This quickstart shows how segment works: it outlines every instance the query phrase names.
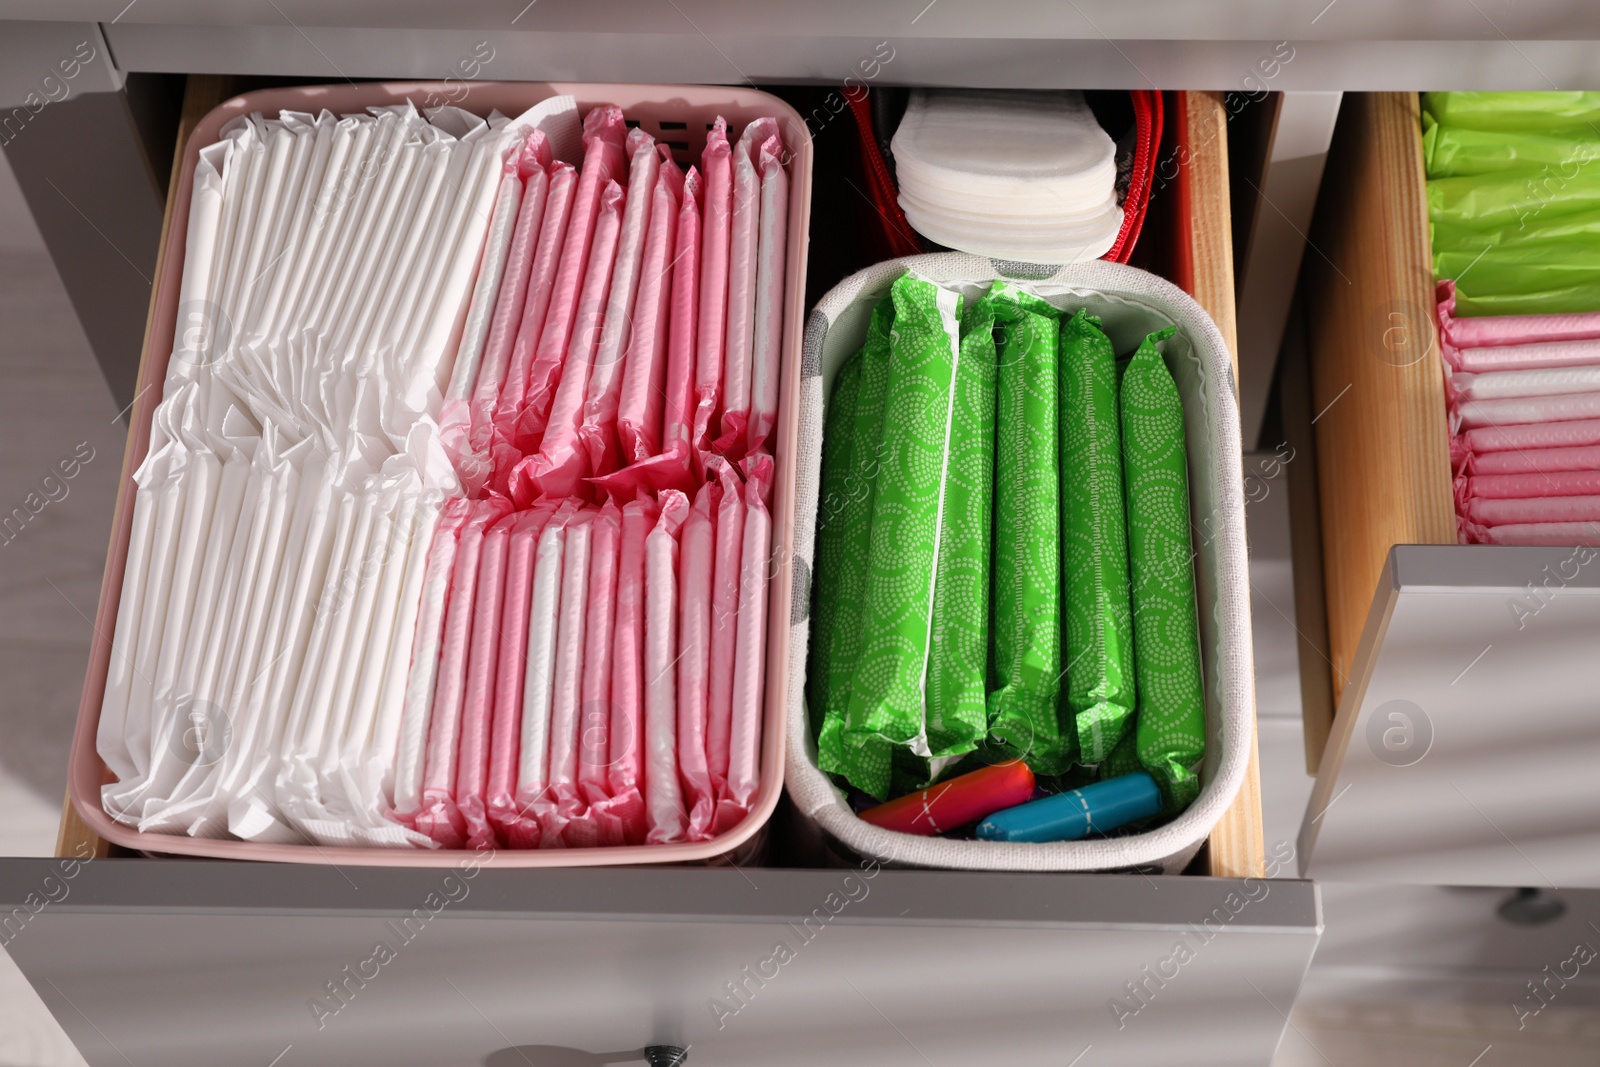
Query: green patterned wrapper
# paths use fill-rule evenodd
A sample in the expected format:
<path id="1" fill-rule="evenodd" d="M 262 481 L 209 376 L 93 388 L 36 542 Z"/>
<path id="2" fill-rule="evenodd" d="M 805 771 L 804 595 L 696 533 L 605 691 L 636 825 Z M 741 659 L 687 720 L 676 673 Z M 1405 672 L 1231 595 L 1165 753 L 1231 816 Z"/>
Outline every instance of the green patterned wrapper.
<path id="1" fill-rule="evenodd" d="M 927 757 L 918 755 L 906 746 L 894 746 L 892 750 L 891 775 L 887 797 L 899 797 L 925 788 L 933 783 L 935 779 L 942 776 L 934 773 L 934 763 Z"/>
<path id="2" fill-rule="evenodd" d="M 1102 781 L 1145 770 L 1137 749 L 1137 730 L 1129 730 L 1107 756 L 1099 764 L 1094 770 L 1094 780 Z"/>
<path id="3" fill-rule="evenodd" d="M 983 298 L 965 307 L 960 324 L 961 338 L 950 429 L 933 609 L 932 646 L 927 679 L 927 735 L 931 757 L 948 760 L 975 750 L 987 732 L 987 683 L 997 355 L 994 337 L 994 312 L 992 302 Z"/>
<path id="4" fill-rule="evenodd" d="M 832 410 L 825 428 L 823 489 L 818 508 L 818 544 L 815 580 L 815 604 L 827 604 L 827 639 L 818 633 L 810 674 L 812 689 L 821 691 L 822 721 L 818 737 L 819 768 L 865 788 L 860 783 L 888 781 L 891 747 L 885 739 L 847 737 L 846 722 L 854 673 L 864 640 L 871 526 L 876 487 L 886 444 L 882 435 L 895 310 L 892 296 L 885 296 L 874 309 L 863 348 L 849 363 L 857 367 L 852 420 L 835 419 Z M 835 383 L 834 404 L 839 404 L 843 370 Z M 831 446 L 827 434 L 838 431 Z"/>
<path id="5" fill-rule="evenodd" d="M 1175 327 L 1149 335 L 1127 366 L 1121 382 L 1120 420 L 1125 448 L 1124 470 L 1138 693 L 1137 748 L 1139 760 L 1160 785 L 1169 814 L 1182 810 L 1197 797 L 1200 783 L 1196 771 L 1205 751 L 1204 701 L 1197 628 L 1183 414 L 1180 393 L 1156 345 L 1173 335 Z"/>
<path id="6" fill-rule="evenodd" d="M 807 681 L 807 699 L 813 736 L 821 728 L 830 690 L 834 627 L 838 617 L 839 581 L 849 537 L 848 519 L 856 518 L 855 526 L 861 524 L 860 518 L 846 515 L 848 500 L 853 488 L 854 433 L 862 360 L 858 355 L 847 361 L 836 376 L 824 426 L 820 487 L 815 542 L 815 577 L 811 615 L 811 655 Z"/>
<path id="7" fill-rule="evenodd" d="M 890 793 L 897 796 L 923 788 L 950 774 L 953 766 L 981 746 L 987 732 L 987 685 L 993 486 L 996 354 L 993 305 L 986 298 L 966 305 L 961 316 L 960 358 L 957 366 L 934 595 L 926 706 L 928 757 L 900 747 L 894 751 Z"/>
<path id="8" fill-rule="evenodd" d="M 1059 493 L 1057 443 L 1058 426 L 1057 365 L 1059 354 L 1059 312 L 1041 299 L 1006 283 L 996 283 L 987 297 L 1001 331 L 996 377 L 997 409 L 995 457 L 991 634 L 993 659 L 988 705 L 990 739 L 1001 751 L 1024 759 L 1037 774 L 1060 774 L 1072 763 L 1078 746 L 1072 730 L 1059 729 L 1057 709 L 1062 677 Z"/>
<path id="9" fill-rule="evenodd" d="M 1064 720 L 1071 714 L 1083 764 L 1095 764 L 1106 758 L 1130 727 L 1135 705 L 1134 645 L 1131 615 L 1122 469 L 1123 452 L 1118 417 L 1116 363 L 1111 343 L 1095 317 L 1081 311 L 1063 325 L 1060 367 L 1061 429 L 1060 435 L 1062 560 L 1067 681 Z"/>
<path id="10" fill-rule="evenodd" d="M 850 692 L 846 726 L 846 748 L 880 738 L 920 756 L 928 756 L 926 689 L 934 625 L 934 590 L 940 554 L 945 485 L 949 468 L 958 367 L 960 296 L 908 272 L 893 284 L 894 318 L 888 390 L 883 419 L 883 446 L 873 501 L 863 642 Z M 890 768 L 859 761 L 845 775 L 858 788 L 882 799 L 889 792 Z"/>

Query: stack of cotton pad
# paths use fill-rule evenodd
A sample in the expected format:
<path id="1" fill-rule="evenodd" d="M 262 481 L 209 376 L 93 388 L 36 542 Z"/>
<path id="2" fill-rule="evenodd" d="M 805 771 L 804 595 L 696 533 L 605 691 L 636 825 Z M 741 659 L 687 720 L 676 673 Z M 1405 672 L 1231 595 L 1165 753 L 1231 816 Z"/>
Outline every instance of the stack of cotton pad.
<path id="1" fill-rule="evenodd" d="M 899 202 L 913 228 L 932 241 L 948 247 L 993 258 L 1042 263 L 1076 262 L 1100 257 L 1113 246 L 1123 221 L 1115 190 L 1115 146 L 1078 92 L 946 91 L 913 91 L 910 104 L 891 144 L 900 188 Z"/>

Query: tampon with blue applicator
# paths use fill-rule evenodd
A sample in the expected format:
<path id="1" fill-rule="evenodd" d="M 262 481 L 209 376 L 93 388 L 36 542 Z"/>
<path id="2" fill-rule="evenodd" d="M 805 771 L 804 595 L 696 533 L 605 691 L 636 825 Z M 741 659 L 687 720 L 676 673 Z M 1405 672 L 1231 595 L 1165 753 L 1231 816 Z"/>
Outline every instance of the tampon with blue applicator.
<path id="1" fill-rule="evenodd" d="M 1076 840 L 1094 833 L 1105 833 L 1140 819 L 1151 817 L 1162 812 L 1162 798 L 1158 787 L 1150 774 L 1138 772 L 1106 780 L 995 812 L 978 824 L 976 834 L 980 840 L 1038 843 Z"/>

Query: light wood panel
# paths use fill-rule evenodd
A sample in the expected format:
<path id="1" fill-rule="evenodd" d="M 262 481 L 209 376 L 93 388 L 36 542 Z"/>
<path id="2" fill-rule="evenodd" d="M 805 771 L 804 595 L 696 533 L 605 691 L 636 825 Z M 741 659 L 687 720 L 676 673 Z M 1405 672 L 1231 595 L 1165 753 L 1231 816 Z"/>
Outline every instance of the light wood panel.
<path id="1" fill-rule="evenodd" d="M 1346 94 L 1330 153 L 1304 276 L 1308 323 L 1332 689 L 1336 703 L 1343 690 L 1385 558 L 1392 544 L 1446 544 L 1456 542 L 1449 467 L 1446 410 L 1438 352 L 1417 96 L 1413 93 Z"/>
<path id="2" fill-rule="evenodd" d="M 1237 378 L 1237 338 L 1228 151 L 1228 117 L 1221 92 L 1179 92 L 1177 96 L 1178 147 L 1177 158 L 1188 170 L 1188 180 L 1176 185 L 1184 202 L 1178 223 L 1186 228 L 1178 235 L 1177 283 L 1194 297 L 1215 321 L 1229 346 Z"/>
<path id="3" fill-rule="evenodd" d="M 64 801 L 55 852 L 57 857 L 84 859 L 91 857 L 102 858 L 110 854 L 110 843 L 102 838 L 83 822 L 68 796 Z"/>
<path id="4" fill-rule="evenodd" d="M 1193 296 L 1218 325 L 1234 358 L 1235 384 L 1238 372 L 1231 211 L 1229 189 L 1227 112 L 1220 92 L 1179 92 L 1177 97 L 1177 157 L 1187 169 L 1187 181 L 1177 183 L 1183 201 L 1177 214 L 1184 229 L 1178 235 L 1175 281 Z M 1264 850 L 1256 734 L 1252 715 L 1249 763 L 1245 780 L 1232 806 L 1212 831 L 1207 848 L 1210 874 L 1221 877 L 1261 876 L 1264 871 Z"/>
<path id="5" fill-rule="evenodd" d="M 184 100 L 178 127 L 168 189 L 155 276 L 159 279 L 168 250 L 168 233 L 171 226 L 184 153 L 191 132 L 206 114 L 230 95 L 232 77 L 216 75 L 190 75 L 186 80 Z M 64 804 L 56 850 L 58 857 L 82 857 L 90 853 L 98 857 L 107 856 L 110 845 L 85 824 L 74 808 L 69 797 Z M 150 330 L 158 288 L 152 285 L 151 300 L 137 381 L 143 380 L 144 361 L 149 358 Z M 123 493 L 129 490 L 133 471 L 131 455 L 125 454 L 115 513 L 121 513 Z M 129 420 L 130 426 L 139 424 L 139 414 L 145 406 L 159 402 L 160 396 L 144 395 L 136 398 Z"/>

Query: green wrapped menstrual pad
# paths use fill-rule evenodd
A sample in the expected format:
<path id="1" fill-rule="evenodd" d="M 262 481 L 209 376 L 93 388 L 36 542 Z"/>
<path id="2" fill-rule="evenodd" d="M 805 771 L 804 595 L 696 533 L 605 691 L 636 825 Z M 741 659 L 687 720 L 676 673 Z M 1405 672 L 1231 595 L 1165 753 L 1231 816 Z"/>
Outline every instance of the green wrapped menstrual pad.
<path id="1" fill-rule="evenodd" d="M 1170 327 L 1146 338 L 1122 374 L 1120 400 L 1138 698 L 1136 735 L 1138 759 L 1160 786 L 1168 813 L 1180 811 L 1197 797 L 1200 783 L 1196 772 L 1205 750 L 1205 721 L 1192 558 L 1184 420 L 1179 392 L 1157 346 L 1176 332 Z"/>
<path id="2" fill-rule="evenodd" d="M 1062 326 L 1060 372 L 1061 428 L 1059 439 L 1061 478 L 1061 531 L 1065 626 L 1066 709 L 1075 728 L 1081 762 L 1092 765 L 1105 759 L 1129 729 L 1135 705 L 1135 684 L 1122 466 L 1123 452 L 1117 408 L 1117 371 L 1111 343 L 1095 317 L 1081 311 Z"/>
<path id="3" fill-rule="evenodd" d="M 879 451 L 872 464 L 875 473 L 860 651 L 854 666 L 840 746 L 839 773 L 859 789 L 881 798 L 889 791 L 891 762 L 880 757 L 879 743 L 908 748 L 913 755 L 929 758 L 927 684 L 936 622 L 934 606 L 958 379 L 960 297 L 909 273 L 892 287 L 894 318 Z"/>
<path id="4" fill-rule="evenodd" d="M 826 711 L 830 690 L 834 632 L 839 613 L 839 582 L 849 541 L 847 527 L 852 496 L 865 495 L 866 487 L 860 484 L 854 470 L 855 421 L 863 360 L 858 356 L 847 361 L 837 375 L 825 419 L 821 481 L 815 544 L 815 595 L 811 613 L 812 664 L 807 679 L 807 701 L 813 735 L 820 730 Z M 854 517 L 854 525 L 866 530 L 866 513 Z"/>
<path id="5" fill-rule="evenodd" d="M 1060 502 L 1057 447 L 1059 421 L 1056 376 L 1060 347 L 1059 312 L 1045 301 L 1006 283 L 996 283 L 986 298 L 1000 327 L 996 377 L 997 407 L 995 458 L 991 691 L 987 694 L 990 737 L 1001 752 L 1023 758 L 1037 774 L 1060 774 L 1073 763 L 1078 743 L 1073 729 L 1058 728 L 1058 700 L 1062 688 Z"/>
<path id="6" fill-rule="evenodd" d="M 993 305 L 985 298 L 968 305 L 961 318 L 959 356 L 949 428 L 933 607 L 931 645 L 927 679 L 927 740 L 931 758 L 947 762 L 976 749 L 987 733 L 987 686 L 997 359 Z"/>
<path id="7" fill-rule="evenodd" d="M 824 429 L 822 480 L 818 508 L 814 610 L 815 628 L 808 681 L 812 720 L 822 719 L 818 737 L 819 768 L 852 781 L 888 781 L 891 745 L 882 738 L 846 739 L 846 720 L 854 674 L 864 639 L 871 520 L 884 443 L 882 435 L 884 405 L 887 393 L 894 303 L 888 295 L 874 308 L 864 346 L 839 374 Z"/>
<path id="8" fill-rule="evenodd" d="M 966 305 L 961 316 L 959 353 L 950 418 L 938 537 L 926 686 L 926 753 L 908 745 L 894 749 L 890 792 L 898 796 L 924 788 L 945 774 L 950 766 L 979 747 L 988 731 L 987 690 L 995 422 L 996 354 L 993 304 L 986 298 Z"/>

